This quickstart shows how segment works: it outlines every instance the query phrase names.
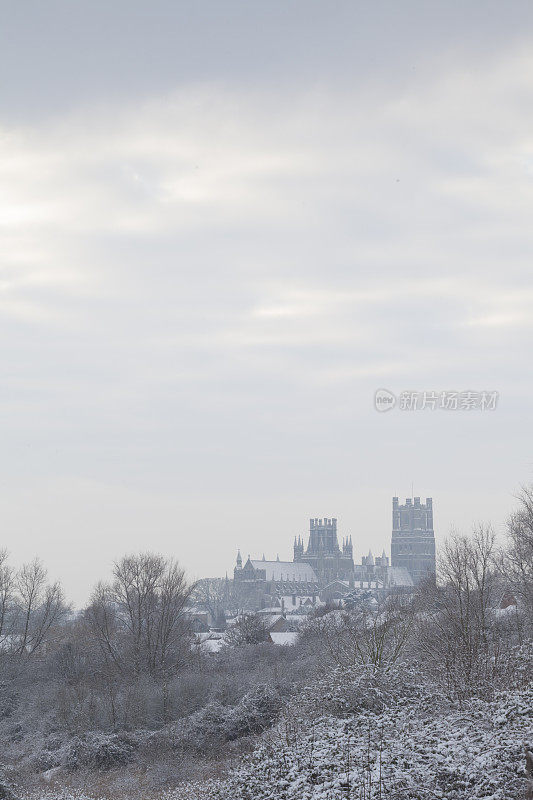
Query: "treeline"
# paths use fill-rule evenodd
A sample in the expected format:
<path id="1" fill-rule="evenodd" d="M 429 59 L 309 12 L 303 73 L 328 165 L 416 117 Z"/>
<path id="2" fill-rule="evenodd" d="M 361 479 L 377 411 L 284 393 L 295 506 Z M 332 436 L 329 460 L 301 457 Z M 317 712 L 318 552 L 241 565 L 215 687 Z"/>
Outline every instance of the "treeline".
<path id="1" fill-rule="evenodd" d="M 97 583 L 86 608 L 76 613 L 65 603 L 60 586 L 49 582 L 44 568 L 37 560 L 17 571 L 10 568 L 6 553 L 2 554 L 0 577 L 0 737 L 11 744 L 6 750 L 14 760 L 20 755 L 30 763 L 34 752 L 48 752 L 50 736 L 64 743 L 68 738 L 95 732 L 111 734 L 141 730 L 156 731 L 173 722 L 191 718 L 188 748 L 192 748 L 193 731 L 207 730 L 196 738 L 204 742 L 214 728 L 208 714 L 226 708 L 234 709 L 233 720 L 247 717 L 239 704 L 258 688 L 277 684 L 275 674 L 282 664 L 288 680 L 300 680 L 303 667 L 295 651 L 275 649 L 265 644 L 262 653 L 251 647 L 230 646 L 217 656 L 202 651 L 195 636 L 191 606 L 200 596 L 177 562 L 149 552 L 123 557 L 113 565 L 111 581 Z M 235 738 L 226 731 L 245 730 L 246 724 L 223 721 L 212 739 L 213 752 L 220 737 Z M 55 764 L 55 760 L 43 755 L 35 765 Z M 249 720 L 258 718 L 254 710 Z"/>
<path id="2" fill-rule="evenodd" d="M 38 559 L 26 564 L 18 571 L 14 570 L 8 562 L 8 553 L 4 550 L 0 550 L 0 649 L 2 653 L 26 658 L 39 655 L 44 649 L 52 636 L 56 625 L 64 619 L 67 612 L 62 590 L 59 583 L 48 583 L 46 570 Z"/>
<path id="3" fill-rule="evenodd" d="M 78 678 L 85 665 L 88 670 L 97 663 L 99 671 L 124 675 L 165 675 L 179 670 L 185 661 L 190 627 L 185 610 L 193 587 L 188 583 L 184 572 L 174 560 L 148 553 L 125 557 L 114 564 L 112 581 L 99 583 L 94 590 L 89 605 L 80 614 L 75 614 L 65 602 L 60 584 L 48 582 L 46 569 L 37 559 L 16 571 L 9 565 L 7 552 L 0 551 L 0 650 L 3 667 L 16 660 L 17 666 L 59 657 L 65 679 Z"/>

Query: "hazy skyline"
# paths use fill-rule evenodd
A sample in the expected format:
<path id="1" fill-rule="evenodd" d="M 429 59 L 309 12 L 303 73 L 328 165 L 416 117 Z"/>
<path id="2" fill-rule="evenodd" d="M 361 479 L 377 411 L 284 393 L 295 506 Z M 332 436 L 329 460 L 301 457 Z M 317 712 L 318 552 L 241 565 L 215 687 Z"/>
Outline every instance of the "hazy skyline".
<path id="1" fill-rule="evenodd" d="M 1 544 L 17 564 L 38 554 L 75 603 L 84 603 L 93 585 L 122 553 L 150 549 L 176 556 L 192 576 L 221 575 L 233 568 L 235 554 L 291 558 L 293 536 L 306 533 L 309 517 L 338 517 L 339 536 L 352 534 L 356 561 L 369 550 L 390 549 L 392 495 L 434 497 L 437 544 L 453 525 L 466 530 L 475 521 L 492 521 L 500 532 L 520 486 L 533 480 L 530 447 L 532 379 L 529 367 L 533 293 L 531 208 L 533 199 L 533 7 L 530 3 L 164 2 L 52 2 L 43 5 L 2 3 L 0 134 L 0 282 L 2 457 L 0 502 Z M 501 399 L 495 411 L 374 411 L 372 398 L 376 390 L 498 390 Z"/>

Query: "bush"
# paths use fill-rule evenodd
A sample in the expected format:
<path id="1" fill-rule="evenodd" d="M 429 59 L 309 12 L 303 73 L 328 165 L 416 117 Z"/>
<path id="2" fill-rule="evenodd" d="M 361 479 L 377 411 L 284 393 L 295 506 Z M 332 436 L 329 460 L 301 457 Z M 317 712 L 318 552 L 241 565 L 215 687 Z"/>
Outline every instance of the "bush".
<path id="1" fill-rule="evenodd" d="M 224 706 L 217 702 L 212 702 L 184 722 L 180 744 L 199 751 L 216 748 L 223 744 L 246 736 L 250 736 L 261 732 L 270 726 L 279 715 L 282 705 L 280 693 L 268 686 L 259 686 L 249 691 L 235 707 Z"/>
<path id="2" fill-rule="evenodd" d="M 424 686 L 417 676 L 405 666 L 399 664 L 392 670 L 375 669 L 361 666 L 357 668 L 337 667 L 322 675 L 300 693 L 293 705 L 293 716 L 312 714 L 319 717 L 324 713 L 339 717 L 365 712 L 380 714 L 385 709 L 403 700 L 417 698 L 420 703 L 426 702 L 426 695 L 432 695 L 431 689 Z"/>
<path id="3" fill-rule="evenodd" d="M 369 709 L 346 714 L 342 717 L 325 714 L 317 717 L 316 710 L 298 720 L 294 714 L 287 716 L 260 739 L 254 752 L 244 758 L 214 796 L 221 800 L 290 800 L 304 797 L 308 800 L 340 800 L 350 797 L 414 800 L 434 800 L 438 797 L 459 800 L 509 800 L 526 796 L 527 774 L 524 741 L 528 750 L 533 716 L 532 691 L 523 689 L 497 694 L 491 703 L 476 698 L 463 707 L 442 697 L 439 702 L 430 692 L 386 698 L 380 713 Z M 321 692 L 318 683 L 314 691 Z"/>
<path id="4" fill-rule="evenodd" d="M 62 755 L 60 751 L 51 751 L 44 749 L 28 760 L 26 766 L 31 770 L 37 772 L 44 772 L 61 765 Z"/>
<path id="5" fill-rule="evenodd" d="M 12 717 L 17 708 L 18 702 L 16 695 L 6 682 L 0 682 L 0 719 L 7 719 Z"/>
<path id="6" fill-rule="evenodd" d="M 228 719 L 226 727 L 226 735 L 229 740 L 260 733 L 271 725 L 277 718 L 281 710 L 282 702 L 279 692 L 267 686 L 258 686 L 244 696 L 239 705 L 235 707 Z"/>
<path id="7" fill-rule="evenodd" d="M 13 787 L 7 777 L 3 768 L 0 766 L 0 800 L 17 800 Z"/>
<path id="8" fill-rule="evenodd" d="M 137 744 L 131 737 L 116 735 L 107 735 L 96 733 L 91 733 L 76 737 L 70 743 L 66 751 L 64 765 L 71 770 L 75 770 L 81 767 L 87 767 L 101 770 L 105 770 L 131 763 Z"/>

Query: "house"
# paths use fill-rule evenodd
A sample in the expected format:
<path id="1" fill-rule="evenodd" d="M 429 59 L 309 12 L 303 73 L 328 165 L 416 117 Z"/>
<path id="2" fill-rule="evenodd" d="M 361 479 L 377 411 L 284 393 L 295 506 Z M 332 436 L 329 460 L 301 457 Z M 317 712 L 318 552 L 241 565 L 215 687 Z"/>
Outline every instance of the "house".
<path id="1" fill-rule="evenodd" d="M 297 640 L 299 634 L 296 632 L 287 631 L 285 632 L 271 632 L 269 635 L 270 640 L 273 644 L 281 646 L 290 646 L 295 644 Z"/>

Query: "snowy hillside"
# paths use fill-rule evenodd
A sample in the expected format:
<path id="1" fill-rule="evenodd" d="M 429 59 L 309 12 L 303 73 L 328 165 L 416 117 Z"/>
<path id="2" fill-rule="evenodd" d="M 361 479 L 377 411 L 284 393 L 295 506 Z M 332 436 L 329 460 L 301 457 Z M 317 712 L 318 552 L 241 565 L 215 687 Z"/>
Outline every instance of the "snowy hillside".
<path id="1" fill-rule="evenodd" d="M 218 796 L 227 800 L 332 800 L 336 798 L 404 798 L 408 800 L 433 800 L 440 797 L 455 800 L 515 800 L 525 796 L 525 744 L 533 745 L 533 689 L 501 693 L 491 701 L 472 700 L 461 708 L 423 687 L 383 677 L 361 683 L 359 678 L 347 685 L 347 676 L 336 672 L 323 687 L 323 700 L 331 712 L 313 720 L 309 703 L 312 690 L 307 695 L 303 714 L 294 717 L 295 703 L 274 731 L 269 732 L 256 750 L 232 776 Z M 343 714 L 337 701 L 345 694 L 360 707 Z"/>

